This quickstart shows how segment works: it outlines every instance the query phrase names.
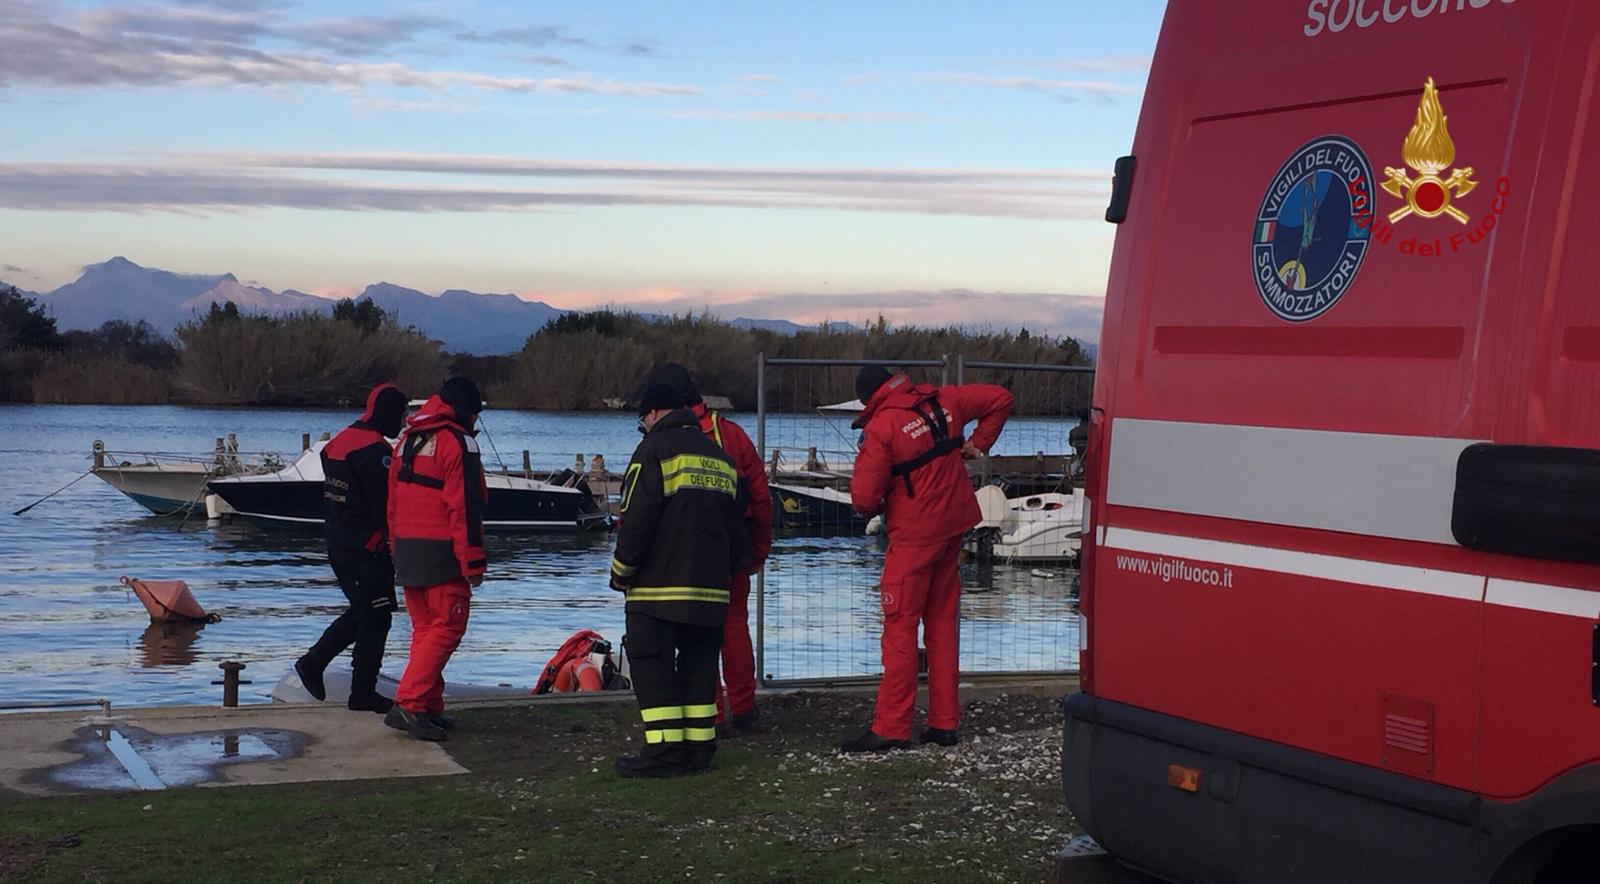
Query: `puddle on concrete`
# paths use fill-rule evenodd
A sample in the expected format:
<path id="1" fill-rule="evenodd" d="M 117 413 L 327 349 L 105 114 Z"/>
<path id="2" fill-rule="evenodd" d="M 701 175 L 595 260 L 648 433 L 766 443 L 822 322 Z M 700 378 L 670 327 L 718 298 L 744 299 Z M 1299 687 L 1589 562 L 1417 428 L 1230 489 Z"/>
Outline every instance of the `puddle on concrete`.
<path id="1" fill-rule="evenodd" d="M 221 769 L 227 765 L 286 759 L 298 756 L 310 739 L 303 733 L 277 729 L 249 728 L 179 734 L 157 734 L 124 724 L 79 728 L 63 747 L 82 756 L 80 760 L 40 771 L 37 779 L 52 789 L 108 791 L 157 790 L 172 787 L 192 786 L 222 780 Z"/>

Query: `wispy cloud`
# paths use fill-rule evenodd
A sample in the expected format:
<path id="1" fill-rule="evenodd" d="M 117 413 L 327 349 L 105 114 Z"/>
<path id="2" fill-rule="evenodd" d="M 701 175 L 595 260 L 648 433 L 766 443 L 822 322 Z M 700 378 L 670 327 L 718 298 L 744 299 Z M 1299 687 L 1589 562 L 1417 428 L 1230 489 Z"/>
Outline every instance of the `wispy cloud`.
<path id="1" fill-rule="evenodd" d="M 1015 62 L 1021 66 L 1043 68 L 1090 74 L 1142 74 L 1148 71 L 1152 58 L 1146 55 L 1112 55 L 1094 58 L 1058 58 L 1024 59 Z"/>
<path id="2" fill-rule="evenodd" d="M 706 119 L 804 123 L 891 123 L 917 119 L 917 115 L 898 112 L 839 112 L 784 110 L 754 110 L 732 111 L 702 110 L 662 111 L 659 116 L 675 119 Z"/>
<path id="3" fill-rule="evenodd" d="M 394 61 L 352 61 L 354 57 L 382 54 L 414 41 L 418 35 L 445 29 L 451 22 L 430 16 L 407 15 L 290 21 L 272 11 L 247 10 L 224 5 L 96 7 L 75 11 L 47 7 L 36 0 L 0 0 L 0 85 L 29 84 L 63 87 L 199 85 L 206 86 L 316 85 L 346 87 L 380 86 L 429 89 L 463 88 L 499 92 L 574 92 L 634 96 L 694 95 L 701 91 L 697 86 L 681 83 L 620 81 L 586 74 L 542 78 L 491 74 L 472 71 L 419 69 Z"/>
<path id="4" fill-rule="evenodd" d="M 750 83 L 765 83 L 772 84 L 784 82 L 782 77 L 776 75 L 768 74 L 753 73 L 741 75 L 738 79 L 743 82 Z"/>
<path id="5" fill-rule="evenodd" d="M 1018 75 L 999 75 L 952 72 L 930 72 L 926 73 L 873 73 L 854 75 L 845 78 L 846 83 L 861 85 L 884 83 L 912 83 L 1019 90 L 1044 94 L 1061 101 L 1075 101 L 1088 100 L 1107 102 L 1138 95 L 1142 89 L 1139 85 L 1103 80 L 1070 80 Z"/>
<path id="6" fill-rule="evenodd" d="M 568 27 L 556 25 L 506 27 L 487 31 L 467 29 L 458 31 L 453 35 L 461 42 L 519 47 L 529 49 L 566 48 L 603 51 L 638 57 L 661 57 L 661 52 L 654 43 L 640 40 L 617 43 L 605 43 L 574 34 Z"/>
<path id="7" fill-rule="evenodd" d="M 269 155 L 185 154 L 168 162 L 113 165 L 0 163 L 0 204 L 23 209 L 69 211 L 225 211 L 267 207 L 353 211 L 472 212 L 625 205 L 838 210 L 1037 219 L 1092 218 L 1101 215 L 1108 186 L 1104 172 L 956 169 L 904 170 L 709 167 L 524 160 L 513 158 L 410 155 Z M 373 180 L 375 173 L 542 179 L 543 186 L 491 186 L 482 184 L 422 183 L 412 180 Z M 362 173 L 355 181 L 329 178 L 330 170 Z"/>

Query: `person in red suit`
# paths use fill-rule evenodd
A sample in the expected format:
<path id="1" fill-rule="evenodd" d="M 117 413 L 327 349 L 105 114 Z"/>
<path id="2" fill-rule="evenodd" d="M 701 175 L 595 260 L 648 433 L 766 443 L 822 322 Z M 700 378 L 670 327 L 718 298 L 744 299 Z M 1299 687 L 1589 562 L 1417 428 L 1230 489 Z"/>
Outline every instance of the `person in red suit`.
<path id="1" fill-rule="evenodd" d="M 476 385 L 464 378 L 451 378 L 408 420 L 396 446 L 390 469 L 388 522 L 397 581 L 404 587 L 404 596 L 413 631 L 408 661 L 385 723 L 416 738 L 435 741 L 445 739 L 455 722 L 443 713 L 444 668 L 466 631 L 472 589 L 483 582 L 487 562 L 482 535 L 487 485 L 473 426 L 484 405 Z"/>
<path id="2" fill-rule="evenodd" d="M 760 716 L 755 701 L 756 673 L 749 623 L 748 606 L 752 576 L 760 571 L 770 550 L 772 537 L 772 517 L 767 476 L 762 456 L 746 433 L 739 425 L 707 407 L 688 370 L 678 363 L 666 363 L 651 374 L 652 382 L 665 384 L 675 389 L 696 417 L 703 433 L 720 447 L 733 460 L 748 497 L 744 518 L 752 557 L 752 563 L 732 576 L 721 652 L 722 674 L 726 688 L 728 709 L 724 710 L 720 690 L 718 697 L 718 725 L 723 723 L 725 710 L 728 724 L 735 730 L 745 730 L 755 725 Z"/>
<path id="3" fill-rule="evenodd" d="M 975 384 L 934 388 L 870 364 L 859 371 L 855 388 L 865 408 L 853 425 L 865 430 L 851 482 L 852 506 L 866 517 L 882 514 L 889 540 L 880 584 L 884 622 L 881 642 L 883 670 L 873 721 L 868 731 L 840 743 L 841 752 L 857 753 L 909 748 L 918 674 L 917 624 L 922 623 L 927 654 L 929 710 L 921 741 L 948 746 L 958 742 L 959 558 L 963 534 L 981 520 L 980 511 L 963 461 L 986 453 L 1000 435 L 1014 399 L 1003 387 Z M 975 420 L 978 424 L 970 438 L 963 438 L 963 428 Z"/>

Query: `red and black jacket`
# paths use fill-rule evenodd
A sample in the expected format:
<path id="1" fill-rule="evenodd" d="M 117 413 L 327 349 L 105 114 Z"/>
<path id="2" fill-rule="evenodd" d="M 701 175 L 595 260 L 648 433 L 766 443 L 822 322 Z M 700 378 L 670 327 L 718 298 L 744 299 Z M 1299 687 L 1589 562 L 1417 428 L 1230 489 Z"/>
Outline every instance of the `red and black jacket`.
<path id="1" fill-rule="evenodd" d="M 752 560 L 748 570 L 752 573 L 761 569 L 770 550 L 772 534 L 772 515 L 768 482 L 762 457 L 744 430 L 736 423 L 707 408 L 702 402 L 691 407 L 704 434 L 718 444 L 732 460 L 744 485 L 747 501 L 744 518 Z"/>
<path id="2" fill-rule="evenodd" d="M 334 436 L 320 451 L 320 460 L 324 476 L 325 532 L 329 550 L 387 552 L 387 487 L 391 445 L 375 423 L 375 413 L 380 397 L 387 390 L 401 399 L 402 410 L 404 397 L 395 386 L 384 384 L 376 387 L 369 393 L 365 411 L 360 419 Z"/>
<path id="3" fill-rule="evenodd" d="M 970 478 L 962 462 L 961 447 L 966 441 L 985 453 L 994 444 L 1009 414 L 1014 397 L 1002 387 L 979 384 L 939 387 L 913 383 L 901 374 L 878 388 L 855 423 L 865 430 L 851 482 L 853 509 L 867 516 L 883 513 L 890 541 L 912 546 L 942 543 L 971 529 L 981 518 Z M 969 439 L 962 438 L 962 429 L 974 420 L 979 423 Z"/>
<path id="4" fill-rule="evenodd" d="M 479 449 L 467 423 L 456 416 L 454 410 L 435 394 L 410 418 L 396 446 L 388 475 L 388 519 L 397 582 L 405 587 L 421 588 L 482 575 L 487 567 L 482 535 L 484 510 L 488 495 Z"/>

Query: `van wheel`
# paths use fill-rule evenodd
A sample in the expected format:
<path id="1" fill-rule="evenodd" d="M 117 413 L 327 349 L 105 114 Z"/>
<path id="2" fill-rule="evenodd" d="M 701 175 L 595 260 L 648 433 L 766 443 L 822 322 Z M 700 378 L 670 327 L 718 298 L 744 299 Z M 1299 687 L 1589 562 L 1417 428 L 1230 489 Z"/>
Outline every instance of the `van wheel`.
<path id="1" fill-rule="evenodd" d="M 1565 884 L 1572 882 L 1592 881 L 1600 870 L 1600 829 L 1590 829 L 1576 832 L 1542 865 L 1533 884 Z"/>

